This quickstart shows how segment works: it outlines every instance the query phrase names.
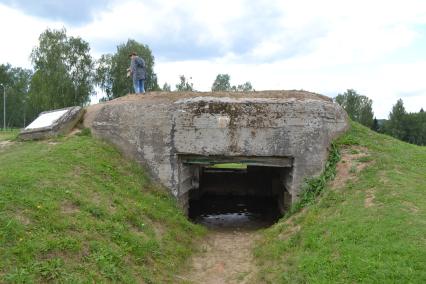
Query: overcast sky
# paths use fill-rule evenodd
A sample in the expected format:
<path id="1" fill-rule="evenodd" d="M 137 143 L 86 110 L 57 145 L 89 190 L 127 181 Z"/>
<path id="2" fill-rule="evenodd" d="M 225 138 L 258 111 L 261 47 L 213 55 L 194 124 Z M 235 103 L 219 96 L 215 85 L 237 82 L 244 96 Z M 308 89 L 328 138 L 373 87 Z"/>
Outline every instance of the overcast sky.
<path id="1" fill-rule="evenodd" d="M 340 0 L 304 1 L 271 0 L 267 1 L 229 0 L 181 0 L 167 1 L 145 0 L 56 0 L 0 0 L 0 62 L 30 68 L 29 56 L 33 47 L 37 45 L 38 37 L 46 28 L 66 28 L 68 35 L 79 36 L 90 43 L 93 57 L 98 58 L 101 54 L 115 52 L 116 46 L 130 38 L 150 46 L 156 59 L 155 68 L 161 86 L 165 81 L 174 86 L 180 74 L 191 77 L 196 90 L 209 91 L 217 73 L 230 73 L 232 85 L 250 81 L 256 90 L 287 89 L 302 89 L 333 96 L 350 88 L 373 99 L 373 108 L 377 118 L 386 118 L 398 98 L 402 98 L 408 111 L 417 112 L 422 107 L 426 109 L 426 0 L 420 0 L 368 0 L 344 1 Z"/>

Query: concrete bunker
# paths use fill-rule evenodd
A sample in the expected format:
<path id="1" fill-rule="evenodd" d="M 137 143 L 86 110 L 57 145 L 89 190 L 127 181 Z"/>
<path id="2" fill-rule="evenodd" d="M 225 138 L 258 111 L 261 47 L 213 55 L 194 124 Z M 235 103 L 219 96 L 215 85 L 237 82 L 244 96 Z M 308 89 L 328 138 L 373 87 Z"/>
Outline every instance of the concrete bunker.
<path id="1" fill-rule="evenodd" d="M 131 95 L 89 107 L 84 117 L 84 125 L 91 128 L 93 134 L 114 144 L 127 156 L 137 161 L 147 169 L 152 177 L 169 189 L 179 202 L 186 213 L 191 201 L 208 194 L 218 196 L 222 195 L 237 196 L 272 197 L 282 213 L 298 199 L 304 179 L 320 174 L 324 167 L 328 156 L 328 148 L 334 139 L 349 128 L 347 113 L 329 98 L 321 95 L 303 91 L 265 91 L 263 92 L 237 93 L 220 92 L 216 93 L 185 92 L 181 93 L 150 93 L 144 96 Z M 225 163 L 234 163 L 247 165 L 246 169 L 218 169 L 210 166 Z"/>

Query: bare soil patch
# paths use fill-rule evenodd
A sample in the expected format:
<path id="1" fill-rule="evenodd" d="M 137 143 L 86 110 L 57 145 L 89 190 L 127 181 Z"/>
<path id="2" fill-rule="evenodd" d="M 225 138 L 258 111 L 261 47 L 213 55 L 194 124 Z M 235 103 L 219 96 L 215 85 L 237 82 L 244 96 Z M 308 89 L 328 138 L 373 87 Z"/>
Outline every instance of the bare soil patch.
<path id="1" fill-rule="evenodd" d="M 386 172 L 385 171 L 381 171 L 380 173 L 379 171 L 379 176 L 378 174 L 380 182 L 384 184 L 384 185 L 389 183 L 389 179 L 386 175 Z"/>
<path id="2" fill-rule="evenodd" d="M 65 214 L 74 214 L 80 212 L 80 208 L 76 205 L 74 204 L 70 201 L 66 201 L 61 204 L 61 212 Z"/>
<path id="3" fill-rule="evenodd" d="M 170 101 L 176 101 L 182 99 L 198 97 L 215 97 L 219 98 L 224 97 L 237 98 L 268 98 L 285 99 L 306 100 L 310 99 L 328 101 L 332 101 L 329 97 L 312 92 L 296 90 L 270 90 L 268 91 L 240 92 L 150 92 L 142 95 L 130 94 L 101 104 L 115 104 L 127 101 L 155 101 L 159 102 Z"/>
<path id="4" fill-rule="evenodd" d="M 0 150 L 4 149 L 5 148 L 14 144 L 16 142 L 10 141 L 0 141 Z"/>
<path id="5" fill-rule="evenodd" d="M 256 268 L 252 254 L 252 249 L 257 238 L 258 234 L 254 231 L 211 231 L 200 250 L 202 251 L 193 257 L 191 267 L 188 273 L 177 278 L 186 283 L 204 283 L 208 284 L 225 283 L 255 283 L 254 277 L 256 273 Z"/>
<path id="6" fill-rule="evenodd" d="M 22 213 L 20 212 L 15 215 L 15 216 L 18 221 L 22 224 L 26 226 L 30 224 L 31 222 L 29 218 Z"/>
<path id="7" fill-rule="evenodd" d="M 411 202 L 407 201 L 404 201 L 403 203 L 411 213 L 417 213 L 421 210 Z"/>
<path id="8" fill-rule="evenodd" d="M 284 231 L 279 234 L 278 238 L 281 240 L 285 240 L 292 236 L 298 232 L 300 231 L 301 227 L 300 225 L 296 225 L 290 222 Z"/>
<path id="9" fill-rule="evenodd" d="M 359 146 L 352 146 L 350 147 L 346 147 L 341 150 L 341 159 L 336 167 L 336 175 L 335 179 L 331 183 L 331 187 L 335 189 L 343 187 L 348 181 L 356 179 L 358 173 L 372 163 L 372 161 L 359 161 L 368 157 L 369 155 L 367 148 Z"/>
<path id="10" fill-rule="evenodd" d="M 300 231 L 301 227 L 301 226 L 295 223 L 299 217 L 304 215 L 305 214 L 307 209 L 306 210 L 306 207 L 299 212 L 291 216 L 284 222 L 278 223 L 277 226 L 279 226 L 284 227 L 279 231 L 281 231 L 278 237 L 281 240 L 285 240 L 289 238 Z"/>
<path id="11" fill-rule="evenodd" d="M 374 201 L 375 197 L 374 193 L 372 189 L 368 190 L 367 189 L 364 205 L 367 208 L 372 207 L 374 205 Z"/>
<path id="12" fill-rule="evenodd" d="M 74 128 L 68 133 L 67 137 L 73 136 L 78 134 L 81 133 L 82 130 L 78 128 Z"/>

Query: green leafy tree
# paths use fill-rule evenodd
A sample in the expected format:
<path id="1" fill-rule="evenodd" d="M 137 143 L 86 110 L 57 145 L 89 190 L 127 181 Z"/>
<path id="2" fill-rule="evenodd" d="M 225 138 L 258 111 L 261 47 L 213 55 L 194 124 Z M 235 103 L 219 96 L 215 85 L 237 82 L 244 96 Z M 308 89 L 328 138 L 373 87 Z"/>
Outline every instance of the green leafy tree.
<path id="1" fill-rule="evenodd" d="M 413 113 L 405 114 L 403 118 L 404 135 L 403 140 L 410 143 L 420 145 L 426 145 L 426 112 L 419 112 L 417 113 Z"/>
<path id="2" fill-rule="evenodd" d="M 214 92 L 218 91 L 237 92 L 244 92 L 253 91 L 253 89 L 252 84 L 248 81 L 242 84 L 236 86 L 231 84 L 230 79 L 231 81 L 230 75 L 228 74 L 218 74 L 216 77 L 215 81 L 213 83 L 211 90 Z"/>
<path id="3" fill-rule="evenodd" d="M 248 81 L 243 84 L 239 85 L 236 87 L 236 91 L 241 92 L 247 92 L 252 91 L 254 90 L 251 83 Z"/>
<path id="4" fill-rule="evenodd" d="M 94 77 L 93 66 L 93 62 L 90 52 L 89 44 L 85 41 L 78 37 L 67 37 L 65 29 L 59 30 L 52 30 L 48 29 L 39 36 L 39 45 L 32 50 L 31 58 L 34 68 L 34 74 L 31 81 L 29 99 L 29 105 L 33 115 L 45 110 L 54 109 L 77 105 L 86 105 L 89 101 L 94 89 L 93 82 Z"/>
<path id="5" fill-rule="evenodd" d="M 162 91 L 171 92 L 171 86 L 166 82 L 165 82 L 162 88 Z"/>
<path id="6" fill-rule="evenodd" d="M 211 89 L 213 92 L 222 91 L 231 91 L 230 76 L 231 75 L 225 74 L 218 74 L 216 77 L 215 81 L 214 81 Z"/>
<path id="7" fill-rule="evenodd" d="M 0 126 L 3 127 L 3 94 L 6 93 L 6 126 L 9 128 L 15 127 L 20 128 L 26 126 L 28 120 L 27 113 L 27 107 L 28 91 L 32 73 L 30 70 L 19 68 L 15 68 L 8 64 L 0 66 L 0 82 L 5 88 L 0 87 L 0 107 L 1 113 L 0 122 Z"/>
<path id="8" fill-rule="evenodd" d="M 187 91 L 194 91 L 193 84 L 189 80 L 193 78 L 191 76 L 188 81 L 184 75 L 180 75 L 179 80 L 180 78 L 180 82 L 176 85 L 176 91 L 180 92 Z"/>
<path id="9" fill-rule="evenodd" d="M 112 57 L 114 57 L 110 54 L 101 55 L 101 58 L 97 60 L 96 65 L 95 81 L 96 83 L 100 88 L 100 89 L 104 91 L 106 95 L 107 96 L 103 98 L 102 97 L 100 101 L 106 101 L 113 98 L 112 88 L 114 80 L 113 79 L 111 70 L 112 62 Z"/>
<path id="10" fill-rule="evenodd" d="M 364 125 L 371 128 L 373 125 L 373 120 L 374 114 L 372 108 L 372 100 L 365 96 L 361 96 L 360 101 L 361 99 L 360 108 L 359 122 Z"/>
<path id="11" fill-rule="evenodd" d="M 405 117 L 407 113 L 406 112 L 402 99 L 399 99 L 395 105 L 394 105 L 390 114 L 389 115 L 389 119 L 387 122 L 386 129 L 386 133 L 387 133 L 394 137 L 399 139 L 404 140 L 406 134 L 405 123 Z"/>
<path id="12" fill-rule="evenodd" d="M 373 121 L 372 131 L 373 130 L 377 132 L 380 132 L 380 128 L 378 120 L 377 121 L 376 116 Z"/>
<path id="13" fill-rule="evenodd" d="M 143 58 L 146 64 L 146 74 L 145 87 L 146 91 L 154 91 L 161 90 L 159 86 L 158 87 L 157 77 L 153 70 L 154 66 L 154 57 L 151 50 L 148 46 L 131 39 L 130 39 L 124 44 L 118 45 L 116 53 L 102 55 L 100 59 L 97 61 L 96 74 L 96 84 L 105 92 L 107 100 L 123 96 L 134 92 L 133 87 L 133 82 L 131 78 L 127 77 L 127 70 L 130 65 L 129 53 L 135 52 L 139 56 Z"/>
<path id="14" fill-rule="evenodd" d="M 399 99 L 392 109 L 389 115 L 389 119 L 385 122 L 384 127 L 384 132 L 389 135 L 401 140 L 405 141 L 409 143 L 420 145 L 426 145 L 426 113 L 422 109 L 417 113 L 407 113 L 404 106 L 402 99 Z"/>
<path id="15" fill-rule="evenodd" d="M 373 125 L 373 120 L 374 114 L 372 110 L 372 100 L 365 96 L 359 95 L 356 91 L 352 89 L 348 89 L 345 93 L 336 96 L 335 101 L 343 107 L 348 114 L 351 119 L 371 128 Z"/>

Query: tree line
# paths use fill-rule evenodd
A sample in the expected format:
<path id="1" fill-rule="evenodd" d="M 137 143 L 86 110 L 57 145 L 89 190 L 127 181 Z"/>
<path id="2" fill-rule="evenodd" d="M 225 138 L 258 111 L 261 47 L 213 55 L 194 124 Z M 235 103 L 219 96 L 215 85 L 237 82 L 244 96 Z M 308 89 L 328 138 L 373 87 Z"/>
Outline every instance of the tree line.
<path id="1" fill-rule="evenodd" d="M 389 115 L 389 119 L 382 122 L 382 124 L 378 124 L 378 131 L 382 132 L 409 143 L 420 145 L 426 145 L 426 114 L 422 107 L 419 112 L 409 113 L 406 112 L 402 99 L 399 99 L 392 109 Z"/>
<path id="2" fill-rule="evenodd" d="M 91 56 L 89 43 L 79 37 L 68 36 L 65 29 L 57 30 L 46 29 L 39 37 L 37 46 L 33 48 L 30 57 L 32 65 L 32 70 L 14 67 L 9 64 L 0 64 L 0 94 L 6 93 L 6 124 L 8 128 L 25 126 L 34 119 L 40 112 L 53 109 L 57 109 L 76 105 L 85 106 L 90 102 L 90 97 L 96 94 L 96 86 L 106 95 L 100 100 L 105 101 L 120 97 L 133 92 L 133 85 L 131 79 L 127 78 L 127 69 L 129 65 L 129 53 L 134 52 L 145 59 L 147 75 L 145 85 L 146 91 L 171 91 L 171 86 L 166 83 L 160 88 L 157 81 L 157 76 L 154 70 L 155 59 L 149 46 L 130 39 L 126 42 L 118 45 L 115 53 L 101 55 L 99 59 L 95 59 Z M 212 91 L 253 91 L 250 81 L 236 86 L 231 86 L 229 74 L 219 74 L 212 86 Z M 182 74 L 174 91 L 195 91 L 193 83 Z M 0 110 L 3 110 L 3 98 L 0 102 Z M 0 125 L 3 125 L 3 114 L 0 118 Z"/>
<path id="3" fill-rule="evenodd" d="M 231 85 L 231 78 L 229 74 L 218 74 L 215 79 L 212 85 L 211 90 L 213 92 L 218 92 L 222 91 L 227 92 L 245 92 L 254 91 L 252 84 L 248 81 L 242 84 L 238 85 Z M 193 83 L 190 81 L 192 78 L 187 79 L 184 75 L 179 75 L 180 82 L 176 86 L 176 91 L 196 91 L 194 88 Z M 162 89 L 164 91 L 171 91 L 171 88 L 169 84 L 165 83 Z"/>
<path id="4" fill-rule="evenodd" d="M 127 69 L 129 65 L 129 53 L 134 52 L 143 57 L 146 63 L 147 78 L 145 83 L 147 91 L 172 91 L 171 85 L 167 83 L 159 87 L 154 69 L 155 59 L 149 46 L 130 39 L 126 42 L 118 45 L 115 53 L 101 55 L 99 59 L 95 59 L 91 56 L 89 43 L 79 37 L 68 36 L 65 29 L 57 30 L 46 29 L 39 37 L 38 45 L 34 47 L 31 53 L 32 70 L 25 69 L 5 64 L 0 64 L 0 92 L 6 93 L 6 126 L 10 128 L 15 127 L 24 127 L 43 111 L 78 105 L 85 106 L 90 102 L 90 97 L 95 94 L 96 86 L 106 94 L 102 101 L 114 99 L 133 92 L 133 83 L 127 76 Z M 426 145 L 426 115 L 422 108 L 418 113 L 406 113 L 402 99 L 395 104 L 387 120 L 377 120 L 374 116 L 371 99 L 358 93 L 352 89 L 348 89 L 345 93 L 337 95 L 334 100 L 344 108 L 351 119 L 379 132 L 388 134 L 401 140 L 420 145 Z M 232 86 L 230 74 L 218 74 L 211 87 L 211 91 L 241 92 L 254 91 L 253 85 L 249 81 Z M 196 91 L 190 77 L 180 75 L 174 91 L 181 92 Z M 0 100 L 0 110 L 3 110 L 3 100 Z M 0 115 L 0 125 L 3 125 L 3 116 Z"/>
<path id="5" fill-rule="evenodd" d="M 337 95 L 334 100 L 344 108 L 351 119 L 360 123 L 368 127 L 377 132 L 384 133 L 406 142 L 419 145 L 426 145 L 426 114 L 422 107 L 419 112 L 411 113 L 407 113 L 404 106 L 402 99 L 399 99 L 393 107 L 390 113 L 388 119 L 377 120 L 374 116 L 372 105 L 373 101 L 367 97 L 359 94 L 354 89 L 348 89 L 345 93 Z"/>
<path id="6" fill-rule="evenodd" d="M 122 96 L 130 92 L 132 87 L 132 82 L 127 77 L 126 70 L 130 64 L 128 56 L 131 52 L 135 51 L 145 59 L 146 63 L 148 76 L 146 81 L 148 90 L 159 90 L 155 73 L 153 72 L 154 58 L 149 47 L 130 39 L 124 44 L 118 45 L 116 53 L 103 55 L 97 60 L 91 56 L 89 43 L 79 37 L 68 36 L 65 29 L 57 30 L 46 29 L 39 37 L 37 46 L 33 48 L 30 57 L 32 65 L 32 70 L 12 67 L 9 63 L 0 65 L 0 84 L 5 87 L 0 91 L 6 93 L 6 127 L 23 127 L 33 120 L 40 112 L 53 109 L 58 109 L 75 105 L 84 106 L 90 102 L 90 97 L 95 94 L 96 86 L 105 92 L 106 96 L 104 101 Z M 0 103 L 1 110 L 3 110 L 3 99 Z M 3 125 L 3 114 L 0 119 L 1 125 Z"/>

